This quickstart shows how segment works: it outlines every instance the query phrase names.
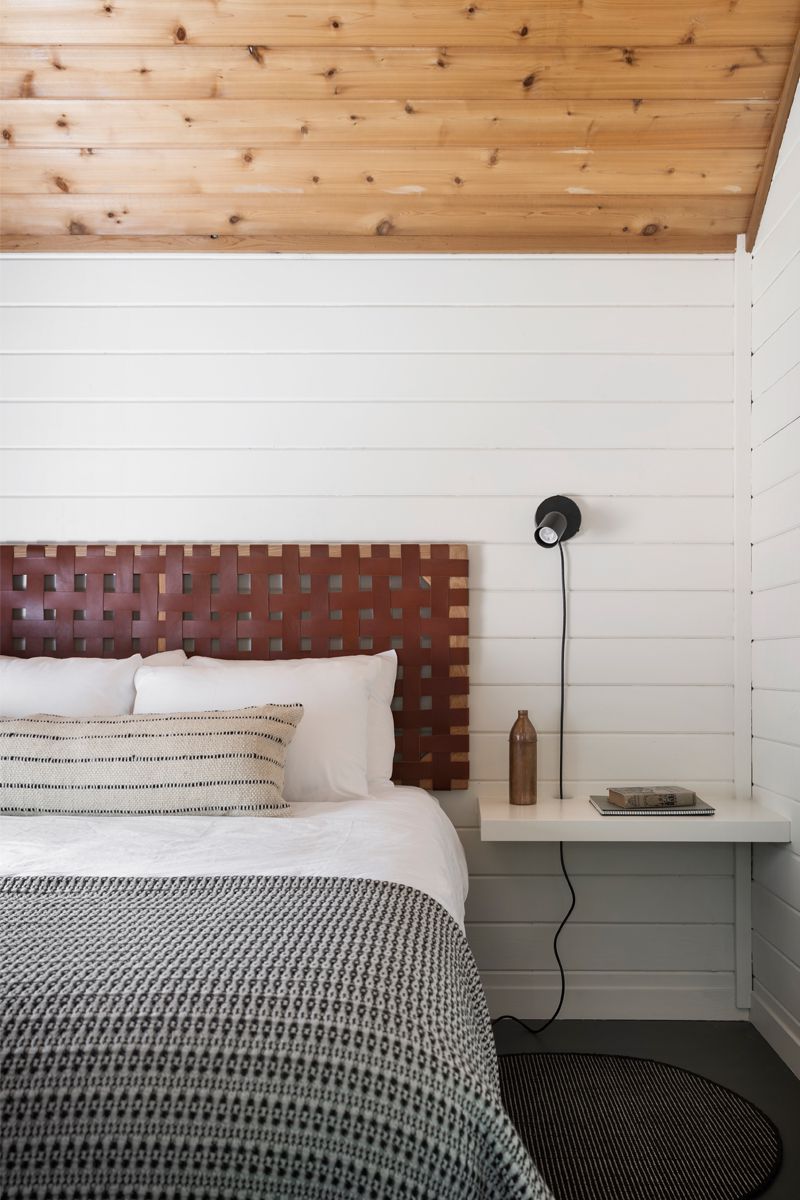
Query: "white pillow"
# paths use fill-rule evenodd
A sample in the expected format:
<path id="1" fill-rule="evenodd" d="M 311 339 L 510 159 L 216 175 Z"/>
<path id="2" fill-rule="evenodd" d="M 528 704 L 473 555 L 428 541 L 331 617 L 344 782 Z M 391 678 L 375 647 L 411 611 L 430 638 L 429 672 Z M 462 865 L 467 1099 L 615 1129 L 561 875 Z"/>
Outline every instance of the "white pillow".
<path id="1" fill-rule="evenodd" d="M 367 784 L 391 785 L 396 745 L 392 707 L 397 671 L 397 654 L 394 649 L 374 655 L 343 656 L 333 659 L 281 660 L 284 664 L 297 662 L 314 663 L 321 667 L 328 662 L 352 664 L 356 670 L 366 668 L 369 691 L 367 726 Z M 236 660 L 222 660 L 193 655 L 188 661 L 190 667 L 207 666 L 233 666 L 242 665 Z M 260 666 L 271 665 L 260 662 Z"/>
<path id="2" fill-rule="evenodd" d="M 186 665 L 189 661 L 188 657 L 183 649 L 177 649 L 168 651 L 158 652 L 144 657 L 141 665 L 164 666 L 171 666 Z"/>
<path id="3" fill-rule="evenodd" d="M 79 717 L 124 715 L 132 713 L 135 694 L 134 679 L 136 672 L 145 662 L 161 668 L 187 662 L 183 649 L 155 654 L 145 659 L 138 653 L 125 659 L 75 658 L 58 659 L 45 656 L 25 659 L 0 655 L 0 715 L 14 718 L 46 713 L 61 716 Z"/>
<path id="4" fill-rule="evenodd" d="M 370 687 L 368 718 L 368 732 L 367 763 L 369 784 L 391 785 L 396 745 L 394 722 L 392 708 L 398 663 L 396 651 L 391 650 L 372 656 L 366 656 L 379 664 L 379 670 Z"/>
<path id="5" fill-rule="evenodd" d="M 352 659 L 265 661 L 196 660 L 185 668 L 141 668 L 136 674 L 135 713 L 166 713 L 234 709 L 274 703 L 303 704 L 304 716 L 287 754 L 284 794 L 287 801 L 320 800 L 367 795 L 367 728 L 370 676 L 381 669 L 364 655 L 366 663 L 354 665 Z"/>

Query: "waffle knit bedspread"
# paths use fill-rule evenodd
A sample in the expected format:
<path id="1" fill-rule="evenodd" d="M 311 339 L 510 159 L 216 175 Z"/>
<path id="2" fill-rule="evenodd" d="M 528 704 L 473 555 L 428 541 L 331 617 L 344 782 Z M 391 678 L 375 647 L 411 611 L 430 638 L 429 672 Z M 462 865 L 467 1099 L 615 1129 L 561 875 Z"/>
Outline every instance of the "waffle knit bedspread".
<path id="1" fill-rule="evenodd" d="M 502 1107 L 490 1024 L 476 966 L 460 927 L 435 900 L 405 885 L 358 879 L 247 876 L 175 878 L 6 878 L 0 882 L 0 1195 L 11 1200 L 125 1198 L 129 1200 L 341 1200 L 549 1200 L 549 1194 Z"/>

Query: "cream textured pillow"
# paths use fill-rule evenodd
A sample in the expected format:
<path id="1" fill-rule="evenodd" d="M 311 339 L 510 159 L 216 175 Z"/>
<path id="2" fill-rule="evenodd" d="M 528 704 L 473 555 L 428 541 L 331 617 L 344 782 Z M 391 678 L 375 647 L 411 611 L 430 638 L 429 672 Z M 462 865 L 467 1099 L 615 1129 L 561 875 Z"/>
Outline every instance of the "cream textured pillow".
<path id="1" fill-rule="evenodd" d="M 283 795 L 285 755 L 304 710 L 298 705 L 271 705 L 226 711 L 80 719 L 46 715 L 0 722 L 0 813 L 166 813 L 279 815 L 289 810 Z"/>

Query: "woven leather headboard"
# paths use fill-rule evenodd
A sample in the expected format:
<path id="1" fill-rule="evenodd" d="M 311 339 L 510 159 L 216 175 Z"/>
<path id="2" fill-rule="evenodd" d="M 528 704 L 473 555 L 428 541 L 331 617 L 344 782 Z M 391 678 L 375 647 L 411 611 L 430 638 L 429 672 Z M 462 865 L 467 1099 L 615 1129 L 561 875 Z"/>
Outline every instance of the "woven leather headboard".
<path id="1" fill-rule="evenodd" d="M 250 659 L 321 657 L 396 649 L 400 660 L 394 708 L 397 749 L 394 777 L 397 782 L 444 790 L 468 786 L 468 556 L 464 545 L 174 545 L 0 546 L 0 654 L 20 656 L 87 656 L 117 658 L 178 648 L 212 657 Z"/>

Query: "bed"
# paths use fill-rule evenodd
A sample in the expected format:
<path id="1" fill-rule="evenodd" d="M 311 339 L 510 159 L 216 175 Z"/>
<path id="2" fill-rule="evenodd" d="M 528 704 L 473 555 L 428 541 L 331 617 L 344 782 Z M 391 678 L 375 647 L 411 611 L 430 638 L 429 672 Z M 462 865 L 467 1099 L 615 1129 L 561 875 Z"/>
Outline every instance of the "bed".
<path id="1" fill-rule="evenodd" d="M 462 930 L 467 871 L 456 831 L 426 789 L 465 785 L 467 778 L 467 559 L 463 547 L 208 547 L 5 547 L 0 549 L 1 653 L 14 656 L 152 653 L 175 650 L 245 659 L 381 653 L 395 648 L 401 665 L 392 707 L 397 734 L 393 777 L 352 798 L 294 800 L 288 817 L 63 813 L 0 815 L 0 914 L 3 1194 L 15 1197 L 274 1197 L 278 1200 L 326 1200 L 344 1196 L 430 1200 L 529 1200 L 549 1195 L 502 1107 L 491 1030 L 480 980 Z"/>

